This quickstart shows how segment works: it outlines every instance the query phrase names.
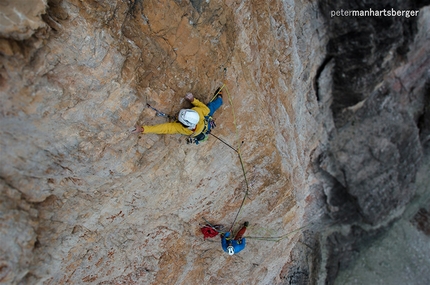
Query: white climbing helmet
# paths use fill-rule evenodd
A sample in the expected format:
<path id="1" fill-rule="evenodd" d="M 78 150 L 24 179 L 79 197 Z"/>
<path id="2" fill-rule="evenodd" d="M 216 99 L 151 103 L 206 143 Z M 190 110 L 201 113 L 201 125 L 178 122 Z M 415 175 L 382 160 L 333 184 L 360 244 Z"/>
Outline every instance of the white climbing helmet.
<path id="1" fill-rule="evenodd" d="M 234 255 L 234 250 L 233 246 L 228 246 L 227 248 L 229 256 L 230 255 Z"/>
<path id="2" fill-rule="evenodd" d="M 179 111 L 178 119 L 179 121 L 190 129 L 194 129 L 199 121 L 200 119 L 199 114 L 195 111 L 191 109 L 183 109 Z"/>

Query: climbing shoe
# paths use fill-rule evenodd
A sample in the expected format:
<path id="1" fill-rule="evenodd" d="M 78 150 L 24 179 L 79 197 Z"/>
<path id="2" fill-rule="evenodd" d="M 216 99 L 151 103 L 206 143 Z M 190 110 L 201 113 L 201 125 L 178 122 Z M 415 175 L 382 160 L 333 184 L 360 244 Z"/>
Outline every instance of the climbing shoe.
<path id="1" fill-rule="evenodd" d="M 244 225 L 246 227 L 248 227 L 249 223 L 250 222 L 245 222 Z"/>
<path id="2" fill-rule="evenodd" d="M 222 98 L 222 89 L 220 92 L 221 87 L 217 88 L 218 89 L 214 92 L 214 96 L 217 95 L 217 96 Z"/>

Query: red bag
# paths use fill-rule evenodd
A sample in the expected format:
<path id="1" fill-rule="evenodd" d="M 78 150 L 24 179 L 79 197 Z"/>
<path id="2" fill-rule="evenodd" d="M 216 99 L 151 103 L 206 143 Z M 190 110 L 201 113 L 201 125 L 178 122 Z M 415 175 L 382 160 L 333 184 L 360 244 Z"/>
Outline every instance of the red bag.
<path id="1" fill-rule="evenodd" d="M 213 228 L 210 226 L 207 225 L 201 228 L 201 232 L 203 233 L 204 237 L 204 239 L 208 238 L 212 238 L 218 235 L 218 231 Z"/>

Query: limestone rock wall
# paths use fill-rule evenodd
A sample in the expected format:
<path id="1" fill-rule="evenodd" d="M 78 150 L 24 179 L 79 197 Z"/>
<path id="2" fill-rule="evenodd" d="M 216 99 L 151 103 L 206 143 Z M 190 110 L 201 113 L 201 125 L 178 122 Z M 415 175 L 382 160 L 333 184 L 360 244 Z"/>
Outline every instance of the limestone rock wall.
<path id="1" fill-rule="evenodd" d="M 46 0 L 33 1 L 17 0 L 5 0 L 0 3 L 0 37 L 10 38 L 18 40 L 28 39 L 31 36 L 40 28 L 45 27 L 45 22 L 41 19 L 42 14 L 45 14 L 47 6 Z"/>
<path id="2" fill-rule="evenodd" d="M 392 237 L 403 231 L 419 240 L 417 250 L 411 251 L 411 259 L 428 245 L 428 185 L 427 181 L 429 129 L 429 56 L 428 46 L 429 12 L 426 1 L 313 1 L 233 1 L 137 0 L 123 1 L 31 0 L 24 5 L 19 1 L 3 1 L 1 5 L 0 72 L 0 244 L 0 283 L 12 284 L 329 284 L 367 280 L 366 265 L 377 266 L 386 245 L 394 243 L 401 249 L 408 245 Z M 171 115 L 190 105 L 182 98 L 190 91 L 201 101 L 208 102 L 216 89 L 224 84 L 224 105 L 215 115 L 217 126 L 213 133 L 240 150 L 249 187 L 249 194 L 234 226 L 235 231 L 245 220 L 250 222 L 246 250 L 232 257 L 222 252 L 219 238 L 204 240 L 198 228 L 204 218 L 231 227 L 247 189 L 238 154 L 213 137 L 199 145 L 186 145 L 184 135 L 131 135 L 128 130 L 136 124 L 158 124 L 166 121 L 146 106 L 146 102 Z M 365 9 L 376 6 L 420 10 L 420 18 L 330 18 L 330 11 L 338 9 Z M 19 21 L 10 21 L 10 10 L 23 15 Z M 394 272 L 380 267 L 389 281 Z M 285 237 L 276 243 L 266 238 L 280 236 Z M 426 277 L 405 280 L 427 281 Z M 370 259 L 375 252 L 382 253 L 375 259 Z M 426 272 L 423 267 L 414 272 Z"/>
<path id="3" fill-rule="evenodd" d="M 318 145 L 317 124 L 312 114 L 319 110 L 312 82 L 322 61 L 327 40 L 321 16 L 316 2 L 286 1 L 74 1 L 50 0 L 44 14 L 36 18 L 45 25 L 30 26 L 30 39 L 2 38 L 0 79 L 1 185 L 1 282 L 8 284 L 280 284 L 297 275 L 296 254 L 290 251 L 304 235 L 297 229 L 320 217 L 321 210 L 314 205 L 322 196 L 308 187 L 314 179 L 310 165 L 310 154 Z M 218 126 L 213 132 L 235 147 L 244 141 L 241 149 L 250 190 L 234 229 L 245 221 L 250 221 L 249 236 L 278 236 L 294 232 L 277 243 L 249 238 L 246 250 L 233 258 L 222 252 L 218 238 L 205 241 L 198 229 L 203 217 L 230 227 L 246 192 L 244 177 L 236 153 L 214 138 L 199 146 L 186 144 L 183 135 L 130 135 L 127 130 L 135 124 L 154 124 L 166 121 L 144 106 L 148 103 L 172 115 L 188 105 L 182 97 L 190 90 L 200 100 L 208 102 L 216 88 L 226 83 L 223 108 L 214 115 Z"/>

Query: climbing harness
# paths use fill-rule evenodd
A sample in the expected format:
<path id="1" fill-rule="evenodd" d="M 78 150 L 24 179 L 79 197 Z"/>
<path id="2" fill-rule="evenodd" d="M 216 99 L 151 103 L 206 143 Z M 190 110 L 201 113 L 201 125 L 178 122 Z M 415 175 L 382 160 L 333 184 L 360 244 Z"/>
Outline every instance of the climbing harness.
<path id="1" fill-rule="evenodd" d="M 212 129 L 216 127 L 216 126 L 215 122 L 211 116 L 205 116 L 204 121 L 204 127 L 202 132 L 198 135 L 194 137 L 192 135 L 187 138 L 187 144 L 193 143 L 198 144 L 200 143 L 198 142 L 203 142 L 207 140 L 209 135 L 210 134 L 211 134 Z"/>

